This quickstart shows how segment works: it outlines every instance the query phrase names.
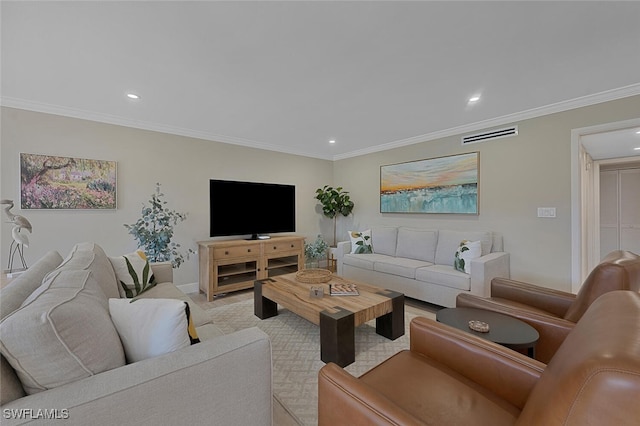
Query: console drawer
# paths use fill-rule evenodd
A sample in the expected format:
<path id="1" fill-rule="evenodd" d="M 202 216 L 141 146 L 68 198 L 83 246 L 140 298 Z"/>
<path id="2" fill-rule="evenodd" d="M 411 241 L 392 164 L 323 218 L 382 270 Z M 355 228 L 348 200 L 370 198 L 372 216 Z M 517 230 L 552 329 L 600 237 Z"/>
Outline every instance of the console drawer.
<path id="1" fill-rule="evenodd" d="M 259 246 L 232 246 L 228 247 L 214 248 L 214 258 L 219 259 L 241 257 L 245 256 L 258 255 L 260 254 L 259 250 Z"/>
<path id="2" fill-rule="evenodd" d="M 265 253 L 274 253 L 290 251 L 295 250 L 300 250 L 302 246 L 302 240 L 293 240 L 291 241 L 283 241 L 265 242 L 264 247 Z"/>

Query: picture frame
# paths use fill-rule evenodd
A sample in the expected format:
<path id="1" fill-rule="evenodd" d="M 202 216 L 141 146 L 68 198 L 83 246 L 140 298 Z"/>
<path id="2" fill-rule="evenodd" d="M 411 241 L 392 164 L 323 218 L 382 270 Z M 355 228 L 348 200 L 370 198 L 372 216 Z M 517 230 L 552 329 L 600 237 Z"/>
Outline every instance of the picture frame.
<path id="1" fill-rule="evenodd" d="M 113 161 L 78 158 L 24 153 L 20 153 L 20 205 L 22 209 L 61 210 L 115 210 L 117 206 L 117 163 Z"/>
<path id="2" fill-rule="evenodd" d="M 479 152 L 466 153 L 381 166 L 380 171 L 380 213 L 460 214 L 479 215 Z"/>

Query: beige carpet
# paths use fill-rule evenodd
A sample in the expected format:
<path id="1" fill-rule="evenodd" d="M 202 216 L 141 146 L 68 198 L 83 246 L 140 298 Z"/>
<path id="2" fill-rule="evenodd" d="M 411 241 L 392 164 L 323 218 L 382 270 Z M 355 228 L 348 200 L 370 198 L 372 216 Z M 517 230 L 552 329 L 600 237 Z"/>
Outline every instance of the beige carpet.
<path id="1" fill-rule="evenodd" d="M 253 313 L 253 301 L 249 300 L 209 310 L 208 312 L 217 326 L 227 333 L 250 327 L 256 326 L 269 335 L 272 344 L 274 397 L 303 425 L 317 425 L 317 374 L 320 368 L 325 365 L 320 359 L 320 340 L 318 327 L 280 307 L 278 316 L 263 320 L 258 319 Z M 407 349 L 409 345 L 408 325 L 410 320 L 417 315 L 405 311 L 405 335 L 393 342 L 375 333 L 375 320 L 355 329 L 356 362 L 346 367 L 347 371 L 357 377 L 402 349 Z M 424 316 L 434 318 L 434 314 L 425 311 Z"/>

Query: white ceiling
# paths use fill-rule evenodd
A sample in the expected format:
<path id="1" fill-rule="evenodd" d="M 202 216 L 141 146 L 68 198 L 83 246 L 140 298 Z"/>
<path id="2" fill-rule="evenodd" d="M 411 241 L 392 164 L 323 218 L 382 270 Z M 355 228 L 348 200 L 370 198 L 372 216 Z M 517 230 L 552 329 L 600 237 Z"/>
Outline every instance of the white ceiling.
<path id="1" fill-rule="evenodd" d="M 337 159 L 479 129 L 570 108 L 640 93 L 640 2 L 488 2 L 310 1 L 302 2 L 110 2 L 1 2 L 1 101 L 5 105 L 328 159 Z M 469 96 L 481 93 L 482 97 L 474 106 L 466 105 Z M 133 102 L 125 97 L 126 92 L 136 92 L 142 99 Z"/>
<path id="2" fill-rule="evenodd" d="M 640 157 L 640 126 L 639 126 L 612 131 L 592 134 L 582 136 L 580 141 L 593 160 L 600 160 L 620 158 L 635 156 Z"/>

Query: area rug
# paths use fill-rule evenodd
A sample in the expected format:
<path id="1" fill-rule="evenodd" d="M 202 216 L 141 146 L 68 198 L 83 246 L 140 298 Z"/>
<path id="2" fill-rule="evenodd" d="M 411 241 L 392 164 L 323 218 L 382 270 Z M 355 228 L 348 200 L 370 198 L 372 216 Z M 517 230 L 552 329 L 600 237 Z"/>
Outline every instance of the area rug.
<path id="1" fill-rule="evenodd" d="M 319 327 L 285 309 L 279 308 L 278 315 L 262 321 L 254 315 L 253 300 L 247 300 L 207 311 L 214 323 L 226 334 L 242 329 L 255 326 L 264 331 L 270 338 L 272 346 L 273 376 L 273 384 L 274 396 L 301 425 L 317 425 L 317 372 L 326 364 L 320 360 L 320 344 Z M 357 377 L 391 356 L 400 350 L 409 348 L 409 322 L 416 314 L 405 312 L 405 335 L 393 341 L 387 339 L 375 333 L 375 320 L 356 328 L 355 333 L 355 362 L 344 369 Z M 435 314 L 424 312 L 423 316 L 435 318 Z"/>

